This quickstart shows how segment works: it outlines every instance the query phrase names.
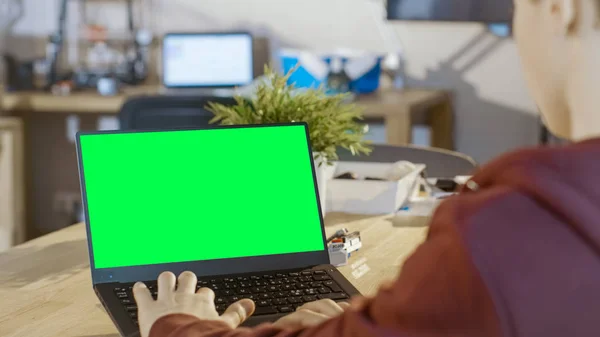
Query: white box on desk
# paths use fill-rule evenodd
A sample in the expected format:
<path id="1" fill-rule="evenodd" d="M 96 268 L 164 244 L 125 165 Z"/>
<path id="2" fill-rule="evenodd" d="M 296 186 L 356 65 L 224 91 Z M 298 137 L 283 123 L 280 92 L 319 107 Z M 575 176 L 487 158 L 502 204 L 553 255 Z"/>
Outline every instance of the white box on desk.
<path id="1" fill-rule="evenodd" d="M 417 179 L 425 168 L 423 164 L 416 164 L 415 169 L 397 181 L 333 179 L 328 181 L 327 192 L 327 211 L 357 214 L 388 214 L 397 212 L 411 195 L 417 183 Z M 335 176 L 350 172 L 366 177 L 383 178 L 394 167 L 393 163 L 338 162 L 336 167 Z"/>

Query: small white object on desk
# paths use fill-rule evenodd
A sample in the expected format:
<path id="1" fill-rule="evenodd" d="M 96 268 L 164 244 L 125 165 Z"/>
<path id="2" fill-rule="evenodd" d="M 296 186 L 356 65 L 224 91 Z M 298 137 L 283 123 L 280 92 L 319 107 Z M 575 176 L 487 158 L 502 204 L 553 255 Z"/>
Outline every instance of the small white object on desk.
<path id="1" fill-rule="evenodd" d="M 402 162 L 393 164 L 383 163 L 339 162 L 336 168 L 335 176 L 350 172 L 362 177 L 382 179 L 378 180 L 333 179 L 328 182 L 327 193 L 327 211 L 357 214 L 393 214 L 407 201 L 414 189 L 421 172 L 425 169 L 425 165 Z"/>
<path id="2" fill-rule="evenodd" d="M 347 264 L 348 260 L 353 252 L 357 251 L 362 248 L 362 244 L 361 237 L 359 232 L 347 233 L 347 230 L 345 230 L 346 233 L 340 236 L 336 237 L 333 241 L 328 243 L 328 251 L 330 258 L 330 264 L 336 266 L 342 266 Z"/>
<path id="3" fill-rule="evenodd" d="M 331 264 L 337 267 L 346 265 L 348 263 L 348 259 L 351 257 L 351 253 L 358 250 L 362 248 L 362 244 L 359 240 L 359 242 L 353 244 L 352 247 L 345 247 L 345 243 L 341 243 L 331 244 L 328 248 L 330 259 L 330 264 Z"/>
<path id="4" fill-rule="evenodd" d="M 472 179 L 472 176 L 456 176 L 454 179 L 455 182 L 460 185 L 465 185 L 468 181 Z"/>
<path id="5" fill-rule="evenodd" d="M 329 252 L 330 264 L 337 267 L 346 265 L 348 261 L 348 253 L 343 249 L 335 249 L 329 248 L 328 251 Z"/>

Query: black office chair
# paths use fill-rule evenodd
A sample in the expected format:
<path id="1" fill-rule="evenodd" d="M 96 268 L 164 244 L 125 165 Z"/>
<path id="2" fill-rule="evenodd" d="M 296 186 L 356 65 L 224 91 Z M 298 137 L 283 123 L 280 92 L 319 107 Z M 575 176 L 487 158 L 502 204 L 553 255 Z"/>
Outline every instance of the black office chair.
<path id="1" fill-rule="evenodd" d="M 230 97 L 198 96 L 137 96 L 129 99 L 124 103 L 119 114 L 120 126 L 121 130 L 155 130 L 181 128 L 205 127 L 210 125 L 209 121 L 214 117 L 213 113 L 205 109 L 207 103 L 212 102 L 230 105 L 235 104 L 234 98 Z"/>
<path id="2" fill-rule="evenodd" d="M 399 161 L 408 161 L 417 164 L 424 164 L 427 166 L 426 171 L 428 177 L 441 178 L 452 178 L 458 176 L 471 175 L 477 167 L 477 163 L 470 157 L 460 153 L 442 149 L 412 146 L 373 145 L 373 152 L 369 155 L 352 156 L 349 151 L 342 149 L 338 150 L 340 161 L 373 162 L 393 163 Z"/>

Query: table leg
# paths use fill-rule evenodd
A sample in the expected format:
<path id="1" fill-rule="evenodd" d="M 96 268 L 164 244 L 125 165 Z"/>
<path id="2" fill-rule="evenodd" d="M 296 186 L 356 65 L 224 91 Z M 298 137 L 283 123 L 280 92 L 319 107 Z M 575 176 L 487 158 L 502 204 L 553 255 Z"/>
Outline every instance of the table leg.
<path id="1" fill-rule="evenodd" d="M 24 178 L 24 166 L 23 125 L 19 119 L 10 117 L 0 117 L 0 140 L 2 148 L 0 152 L 0 231 L 5 234 L 0 236 L 0 250 L 7 248 L 13 245 L 19 244 L 25 241 Z"/>
<path id="2" fill-rule="evenodd" d="M 13 163 L 15 180 L 15 216 L 17 227 L 15 234 L 15 244 L 20 244 L 26 241 L 25 196 L 25 175 L 24 132 L 22 123 L 19 123 L 17 128 L 15 128 L 13 136 L 13 145 L 15 162 Z"/>
<path id="3" fill-rule="evenodd" d="M 412 131 L 411 114 L 408 108 L 406 108 L 393 115 L 388 115 L 385 119 L 386 135 L 387 143 L 390 145 L 402 146 L 409 145 L 412 141 Z"/>
<path id="4" fill-rule="evenodd" d="M 454 139 L 453 135 L 454 131 L 454 114 L 451 100 L 449 97 L 448 99 L 432 108 L 429 116 L 429 123 L 432 129 L 432 135 L 431 143 L 433 147 L 435 147 L 450 150 L 454 150 Z"/>

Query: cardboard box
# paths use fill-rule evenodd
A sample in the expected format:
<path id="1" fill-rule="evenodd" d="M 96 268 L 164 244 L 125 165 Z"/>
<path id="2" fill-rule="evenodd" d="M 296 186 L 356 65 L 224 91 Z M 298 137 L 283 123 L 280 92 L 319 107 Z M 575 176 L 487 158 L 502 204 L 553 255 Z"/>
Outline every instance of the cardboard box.
<path id="1" fill-rule="evenodd" d="M 418 178 L 426 166 L 418 163 L 414 169 L 397 181 L 350 180 L 340 179 L 333 179 L 328 182 L 327 193 L 327 211 L 357 214 L 366 214 L 373 215 L 394 213 L 399 210 L 412 194 L 417 185 Z M 378 163 L 338 162 L 334 177 L 348 172 L 352 172 L 364 177 L 383 178 L 393 169 L 394 164 Z"/>

